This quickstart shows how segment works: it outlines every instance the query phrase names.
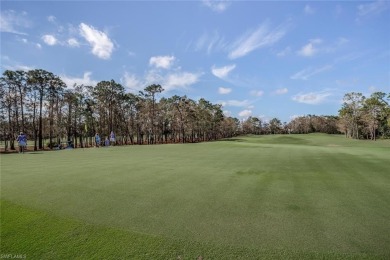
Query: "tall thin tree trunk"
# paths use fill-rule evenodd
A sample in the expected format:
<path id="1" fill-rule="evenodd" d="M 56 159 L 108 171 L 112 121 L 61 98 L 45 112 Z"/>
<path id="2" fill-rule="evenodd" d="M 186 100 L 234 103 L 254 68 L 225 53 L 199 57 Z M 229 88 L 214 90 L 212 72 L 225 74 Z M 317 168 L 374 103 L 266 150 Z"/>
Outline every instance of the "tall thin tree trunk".
<path id="1" fill-rule="evenodd" d="M 39 124 L 38 141 L 38 147 L 39 149 L 43 149 L 43 123 L 42 116 L 43 98 L 43 91 L 41 91 L 40 95 L 40 99 L 39 116 Z"/>

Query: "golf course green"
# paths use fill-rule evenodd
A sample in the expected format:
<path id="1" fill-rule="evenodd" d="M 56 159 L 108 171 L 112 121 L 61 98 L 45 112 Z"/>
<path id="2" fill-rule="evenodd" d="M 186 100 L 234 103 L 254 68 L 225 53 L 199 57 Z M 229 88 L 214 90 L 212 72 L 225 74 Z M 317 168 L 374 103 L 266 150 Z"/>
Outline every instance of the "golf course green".
<path id="1" fill-rule="evenodd" d="M 1 256 L 23 256 L 27 259 L 390 259 L 390 140 L 369 141 L 348 139 L 340 135 L 311 134 L 299 135 L 246 136 L 206 143 L 107 147 L 1 155 Z"/>

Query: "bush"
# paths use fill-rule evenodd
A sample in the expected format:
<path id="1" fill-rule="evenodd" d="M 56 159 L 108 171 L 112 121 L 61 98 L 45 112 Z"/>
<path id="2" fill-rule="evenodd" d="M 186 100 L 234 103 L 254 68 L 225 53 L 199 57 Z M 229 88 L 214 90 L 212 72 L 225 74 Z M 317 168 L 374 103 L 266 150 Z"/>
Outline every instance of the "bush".
<path id="1" fill-rule="evenodd" d="M 54 142 L 49 143 L 51 142 L 49 142 L 45 145 L 51 149 L 56 148 L 58 148 L 58 143 Z"/>

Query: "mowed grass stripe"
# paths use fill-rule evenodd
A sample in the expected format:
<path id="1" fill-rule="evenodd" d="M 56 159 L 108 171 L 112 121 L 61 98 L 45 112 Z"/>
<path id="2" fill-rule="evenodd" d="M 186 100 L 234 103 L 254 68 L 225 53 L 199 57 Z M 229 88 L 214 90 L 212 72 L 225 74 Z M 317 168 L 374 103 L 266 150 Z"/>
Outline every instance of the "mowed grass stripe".
<path id="1" fill-rule="evenodd" d="M 242 247 L 203 243 L 185 240 L 169 239 L 157 236 L 87 224 L 74 220 L 55 217 L 46 213 L 28 208 L 5 201 L 0 201 L 1 211 L 1 237 L 1 254 L 23 257 L 27 259 L 200 259 L 257 259 L 378 259 L 386 259 L 382 255 L 369 255 L 362 253 L 345 254 L 337 252 L 310 252 L 297 249 L 292 251 L 283 249 L 271 250 L 262 250 L 255 248 Z"/>
<path id="2" fill-rule="evenodd" d="M 367 142 L 348 141 L 338 136 L 312 135 L 286 136 L 246 137 L 231 141 L 181 145 L 137 146 L 50 152 L 39 154 L 11 155 L 2 156 L 2 198 L 17 204 L 37 209 L 53 216 L 77 220 L 92 225 L 130 232 L 139 232 L 175 240 L 212 244 L 217 247 L 228 246 L 275 252 L 319 252 L 340 255 L 389 256 L 390 211 L 389 178 L 390 167 L 387 162 L 389 157 L 388 141 L 378 142 L 377 146 Z M 21 155 L 29 168 L 15 167 Z"/>

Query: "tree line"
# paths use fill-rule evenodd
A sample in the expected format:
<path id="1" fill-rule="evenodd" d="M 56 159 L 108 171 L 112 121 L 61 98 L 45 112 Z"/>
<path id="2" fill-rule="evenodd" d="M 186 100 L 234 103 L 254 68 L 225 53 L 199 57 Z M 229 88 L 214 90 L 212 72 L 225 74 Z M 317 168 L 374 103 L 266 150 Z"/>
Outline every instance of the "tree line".
<path id="1" fill-rule="evenodd" d="M 378 136 L 384 138 L 390 137 L 390 110 L 388 101 L 390 100 L 390 92 L 386 97 L 386 94 L 382 92 L 373 92 L 370 97 L 367 98 L 361 93 L 352 92 L 345 94 L 342 106 L 339 112 L 339 118 L 338 123 L 339 131 L 343 133 L 348 137 L 359 139 L 364 138 L 374 140 L 376 140 Z"/>
<path id="2" fill-rule="evenodd" d="M 337 116 L 323 116 L 311 115 L 301 116 L 294 118 L 289 122 L 282 123 L 279 119 L 274 118 L 267 122 L 262 122 L 258 117 L 250 117 L 241 123 L 241 129 L 242 133 L 247 134 L 288 134 L 293 133 L 297 134 L 320 133 L 336 134 L 343 133 L 347 138 L 376 140 L 378 137 L 383 138 L 390 138 L 390 108 L 389 104 L 390 98 L 390 93 L 376 92 L 372 93 L 368 98 L 361 93 L 352 92 L 344 94 L 343 102 L 341 107 Z"/>
<path id="3" fill-rule="evenodd" d="M 184 96 L 175 95 L 171 97 L 157 99 L 157 95 L 164 90 L 161 85 L 155 84 L 148 86 L 137 94 L 127 93 L 122 85 L 114 81 L 102 81 L 93 86 L 75 85 L 68 89 L 60 77 L 42 69 L 26 71 L 5 71 L 0 79 L 0 112 L 1 138 L 4 142 L 6 149 L 15 149 L 15 140 L 19 132 L 25 132 L 33 143 L 34 150 L 43 149 L 47 147 L 51 148 L 65 140 L 73 143 L 74 147 L 87 147 L 92 146 L 95 132 L 107 137 L 112 130 L 116 135 L 118 144 L 143 144 L 201 142 L 231 137 L 237 135 L 239 130 L 239 119 L 223 116 L 222 105 L 213 103 L 203 98 L 196 101 Z"/>
<path id="4" fill-rule="evenodd" d="M 196 101 L 185 96 L 158 97 L 164 90 L 160 84 L 149 85 L 137 94 L 126 93 L 124 87 L 113 80 L 100 82 L 93 86 L 75 85 L 69 89 L 60 77 L 46 70 L 36 69 L 28 71 L 16 70 L 6 70 L 0 79 L 0 123 L 1 129 L 0 138 L 4 143 L 6 149 L 15 149 L 15 140 L 20 131 L 26 133 L 33 144 L 34 150 L 52 148 L 65 140 L 77 147 L 88 147 L 93 145 L 93 137 L 97 132 L 102 136 L 108 136 L 111 131 L 115 132 L 118 144 L 149 144 L 199 142 L 215 140 L 245 134 L 277 134 L 322 132 L 331 134 L 344 132 L 347 137 L 358 138 L 369 138 L 374 140 L 378 137 L 390 137 L 390 112 L 389 105 L 385 98 L 390 99 L 390 94 L 386 97 L 386 93 L 376 92 L 366 99 L 361 93 L 349 93 L 345 95 L 344 102 L 338 116 L 319 116 L 311 115 L 295 118 L 288 123 L 275 118 L 266 123 L 257 117 L 250 117 L 243 121 L 224 115 L 220 104 L 215 104 L 203 98 Z"/>

